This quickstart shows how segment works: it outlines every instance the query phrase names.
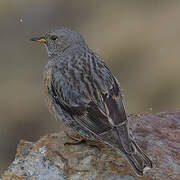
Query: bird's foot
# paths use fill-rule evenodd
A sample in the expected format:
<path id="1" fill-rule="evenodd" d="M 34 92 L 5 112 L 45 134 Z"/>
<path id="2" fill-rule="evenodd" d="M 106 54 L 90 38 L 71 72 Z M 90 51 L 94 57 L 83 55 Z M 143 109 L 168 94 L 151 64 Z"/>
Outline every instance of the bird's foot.
<path id="1" fill-rule="evenodd" d="M 101 150 L 102 147 L 96 142 L 88 140 L 86 140 L 87 145 L 94 148 L 94 147 L 98 149 L 97 150 L 99 151 L 100 154 Z"/>
<path id="2" fill-rule="evenodd" d="M 87 139 L 83 137 L 78 134 L 72 135 L 69 134 L 65 131 L 66 136 L 75 141 L 73 142 L 65 142 L 64 145 L 78 145 L 76 144 L 86 143 L 88 146 L 97 148 L 99 151 L 100 153 L 101 149 L 101 146 L 100 148 L 99 142 L 94 141 L 90 140 Z"/>
<path id="3" fill-rule="evenodd" d="M 83 137 L 78 134 L 72 135 L 68 134 L 65 130 L 65 134 L 68 135 L 66 136 L 73 140 L 75 141 L 73 142 L 65 142 L 64 145 L 75 145 L 79 144 L 86 143 L 86 145 L 91 146 L 89 147 L 96 148 L 98 151 L 99 152 L 95 154 L 96 158 L 95 159 L 95 166 L 98 167 L 98 159 L 102 149 L 104 146 L 104 145 L 99 142 L 95 141 L 89 140 Z"/>
<path id="4" fill-rule="evenodd" d="M 66 136 L 75 141 L 73 142 L 65 142 L 64 145 L 75 145 L 79 144 L 87 142 L 85 141 L 87 140 L 78 134 L 74 135 L 71 135 L 69 134 L 65 131 Z"/>

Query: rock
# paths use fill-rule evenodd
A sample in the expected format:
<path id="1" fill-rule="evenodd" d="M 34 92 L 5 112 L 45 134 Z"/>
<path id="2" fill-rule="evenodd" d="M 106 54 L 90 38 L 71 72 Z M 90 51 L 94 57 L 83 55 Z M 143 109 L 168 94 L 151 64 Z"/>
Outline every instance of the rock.
<path id="1" fill-rule="evenodd" d="M 21 140 L 17 148 L 17 153 L 15 159 L 9 167 L 3 174 L 1 180 L 80 180 L 138 180 L 142 179 L 147 180 L 176 180 L 180 179 L 180 111 L 172 111 L 170 112 L 163 112 L 155 115 L 151 114 L 129 115 L 129 119 L 130 125 L 139 144 L 149 156 L 153 163 L 153 169 L 147 171 L 143 178 L 141 177 L 137 177 L 132 170 L 129 165 L 120 152 L 118 152 L 110 147 L 110 146 L 99 143 L 94 146 L 92 144 L 86 143 L 74 145 L 64 145 L 64 143 L 73 141 L 63 132 L 44 136 L 40 138 L 40 140 L 34 143 L 23 140 Z"/>

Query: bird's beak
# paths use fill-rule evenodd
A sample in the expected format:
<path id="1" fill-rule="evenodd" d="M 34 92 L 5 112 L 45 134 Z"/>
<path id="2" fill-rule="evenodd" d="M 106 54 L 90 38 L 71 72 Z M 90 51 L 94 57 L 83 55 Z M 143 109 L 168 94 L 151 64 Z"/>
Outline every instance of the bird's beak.
<path id="1" fill-rule="evenodd" d="M 45 37 L 37 37 L 29 39 L 32 41 L 40 42 L 41 43 L 45 43 L 46 41 Z"/>

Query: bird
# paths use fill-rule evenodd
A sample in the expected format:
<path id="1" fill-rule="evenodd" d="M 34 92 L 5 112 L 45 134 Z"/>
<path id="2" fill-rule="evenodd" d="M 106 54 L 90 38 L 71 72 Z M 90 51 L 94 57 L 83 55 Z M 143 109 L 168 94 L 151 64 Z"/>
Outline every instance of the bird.
<path id="1" fill-rule="evenodd" d="M 152 168 L 152 163 L 149 158 L 138 145 L 133 136 L 129 126 L 119 82 L 118 81 L 107 66 L 102 58 L 89 48 L 84 39 L 79 33 L 73 30 L 64 27 L 59 29 L 49 31 L 42 36 L 33 38 L 30 40 L 43 43 L 46 48 L 48 55 L 48 62 L 45 67 L 43 74 L 43 89 L 44 89 L 50 112 L 54 115 L 56 119 L 61 120 L 69 128 L 84 138 L 92 140 L 97 140 L 109 145 L 113 148 L 123 153 L 137 176 L 143 176 L 145 171 Z"/>

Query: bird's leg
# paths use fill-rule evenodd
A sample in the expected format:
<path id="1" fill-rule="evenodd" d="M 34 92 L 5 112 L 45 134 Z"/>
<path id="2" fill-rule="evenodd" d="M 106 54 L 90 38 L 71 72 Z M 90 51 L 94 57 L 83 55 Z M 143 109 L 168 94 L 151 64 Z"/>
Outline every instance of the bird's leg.
<path id="1" fill-rule="evenodd" d="M 86 141 L 86 139 L 81 136 L 77 134 L 78 135 L 71 135 L 69 134 L 65 131 L 66 136 L 75 141 L 73 142 L 65 142 L 64 145 L 75 145 L 79 144 L 87 142 Z"/>
<path id="2" fill-rule="evenodd" d="M 89 146 L 92 147 L 96 147 L 99 151 L 100 153 L 101 149 L 97 144 L 97 142 L 92 141 L 88 140 L 85 138 L 79 135 L 80 134 L 72 135 L 68 134 L 66 130 L 65 132 L 66 136 L 67 136 L 76 142 L 67 142 L 63 144 L 66 145 L 75 145 L 83 143 L 85 143 Z"/>
<path id="3" fill-rule="evenodd" d="M 98 160 L 100 156 L 99 156 L 101 152 L 102 144 L 97 144 L 99 143 L 94 141 L 88 140 L 77 134 L 75 135 L 74 136 L 69 134 L 65 131 L 65 133 L 67 136 L 68 137 L 75 141 L 76 142 L 67 142 L 63 144 L 66 145 L 75 145 L 83 143 L 85 143 L 89 146 L 93 148 L 97 148 L 98 152 L 99 153 L 95 153 L 95 167 L 98 167 Z"/>
<path id="4" fill-rule="evenodd" d="M 98 144 L 98 143 L 93 141 L 87 140 L 86 141 L 86 142 L 88 146 L 97 148 L 99 152 L 101 152 L 101 148 Z"/>
<path id="5" fill-rule="evenodd" d="M 100 152 L 98 153 L 96 153 L 95 156 L 95 166 L 98 167 L 98 162 L 99 154 L 101 153 L 102 145 L 103 144 L 99 144 L 96 140 L 96 142 L 94 141 L 88 140 L 79 135 L 80 134 L 72 135 L 68 134 L 67 131 L 64 131 L 66 135 L 66 136 L 75 141 L 76 142 L 67 142 L 63 144 L 66 145 L 75 145 L 83 143 L 85 143 L 89 146 L 93 148 L 98 148 L 96 149 Z"/>

